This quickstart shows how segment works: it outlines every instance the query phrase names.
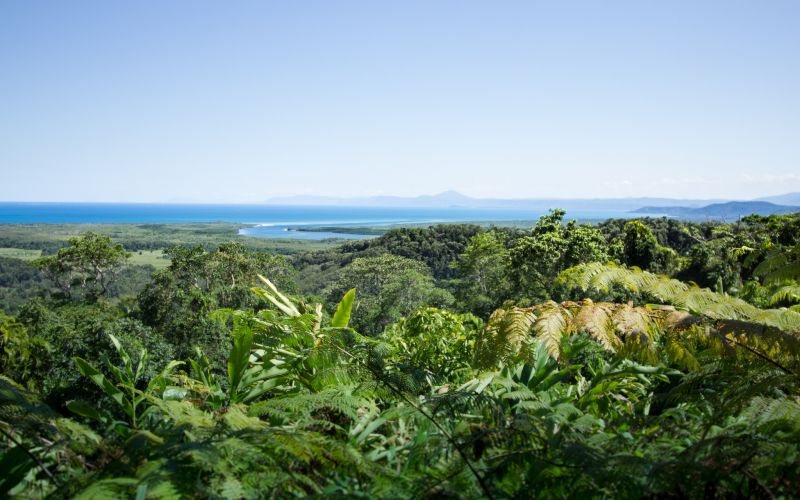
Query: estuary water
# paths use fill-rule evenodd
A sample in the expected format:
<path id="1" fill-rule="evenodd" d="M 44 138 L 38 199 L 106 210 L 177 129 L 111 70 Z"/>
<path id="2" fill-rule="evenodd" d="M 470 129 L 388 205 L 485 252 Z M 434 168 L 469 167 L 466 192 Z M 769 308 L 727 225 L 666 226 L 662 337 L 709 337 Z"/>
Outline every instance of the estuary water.
<path id="1" fill-rule="evenodd" d="M 176 223 L 229 222 L 249 225 L 240 230 L 240 234 L 269 238 L 319 239 L 334 238 L 358 239 L 372 237 L 367 235 L 326 232 L 297 231 L 292 229 L 334 226 L 340 227 L 385 226 L 400 224 L 428 224 L 432 223 L 525 221 L 536 220 L 545 211 L 514 209 L 469 208 L 454 207 L 444 208 L 305 206 L 197 204 L 161 204 L 0 202 L 0 224 L 21 224 L 44 223 L 56 224 L 87 223 Z M 582 220 L 601 220 L 609 218 L 633 217 L 629 212 L 585 210 L 568 212 L 566 217 Z"/>

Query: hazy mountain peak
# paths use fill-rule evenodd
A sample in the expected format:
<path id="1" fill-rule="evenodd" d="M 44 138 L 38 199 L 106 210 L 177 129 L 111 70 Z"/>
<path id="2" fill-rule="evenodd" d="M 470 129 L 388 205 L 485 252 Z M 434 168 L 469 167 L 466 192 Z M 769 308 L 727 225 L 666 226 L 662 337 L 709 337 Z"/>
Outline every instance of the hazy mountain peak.
<path id="1" fill-rule="evenodd" d="M 800 207 L 775 204 L 767 201 L 754 200 L 750 201 L 733 201 L 711 204 L 701 207 L 691 207 L 683 206 L 663 207 L 648 206 L 632 211 L 632 213 L 651 214 L 657 214 L 699 220 L 708 218 L 722 220 L 734 220 L 751 214 L 766 215 L 800 212 Z"/>
<path id="2" fill-rule="evenodd" d="M 791 192 L 785 194 L 758 198 L 757 201 L 765 201 L 777 204 L 787 205 L 791 205 L 800 206 L 800 192 Z"/>
<path id="3" fill-rule="evenodd" d="M 423 195 L 416 198 L 420 199 L 437 200 L 441 201 L 450 202 L 455 202 L 470 201 L 474 199 L 454 190 L 448 190 L 437 194 L 431 195 Z"/>

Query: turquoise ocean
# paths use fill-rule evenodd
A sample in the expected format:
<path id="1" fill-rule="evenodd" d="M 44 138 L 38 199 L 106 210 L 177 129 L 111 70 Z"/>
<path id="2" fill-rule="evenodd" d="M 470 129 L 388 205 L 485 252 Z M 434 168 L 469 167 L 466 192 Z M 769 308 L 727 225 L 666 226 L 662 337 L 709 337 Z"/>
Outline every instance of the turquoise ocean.
<path id="1" fill-rule="evenodd" d="M 464 208 L 459 207 L 445 208 L 311 206 L 192 204 L 63 203 L 0 202 L 0 224 L 126 223 L 137 224 L 173 223 L 226 222 L 245 224 L 249 226 L 241 229 L 241 234 L 270 238 L 323 239 L 332 237 L 354 239 L 369 237 L 365 235 L 324 232 L 308 232 L 290 230 L 299 227 L 352 226 L 388 226 L 400 224 L 421 224 L 493 221 L 533 221 L 546 212 L 518 209 Z M 566 217 L 581 220 L 601 220 L 614 217 L 632 217 L 628 212 L 585 210 L 568 212 Z"/>

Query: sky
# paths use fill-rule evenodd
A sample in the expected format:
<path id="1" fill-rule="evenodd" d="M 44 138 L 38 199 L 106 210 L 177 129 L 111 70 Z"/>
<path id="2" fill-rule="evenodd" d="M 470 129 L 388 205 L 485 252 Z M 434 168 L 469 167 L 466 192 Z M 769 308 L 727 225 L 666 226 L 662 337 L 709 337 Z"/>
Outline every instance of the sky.
<path id="1" fill-rule="evenodd" d="M 663 196 L 667 197 L 746 199 L 800 190 L 800 1 L 737 1 L 436 1 L 136 1 L 0 1 L 0 201 L 259 202 L 277 195 L 369 196 L 382 194 L 412 196 L 453 189 L 471 196 L 506 198 Z"/>

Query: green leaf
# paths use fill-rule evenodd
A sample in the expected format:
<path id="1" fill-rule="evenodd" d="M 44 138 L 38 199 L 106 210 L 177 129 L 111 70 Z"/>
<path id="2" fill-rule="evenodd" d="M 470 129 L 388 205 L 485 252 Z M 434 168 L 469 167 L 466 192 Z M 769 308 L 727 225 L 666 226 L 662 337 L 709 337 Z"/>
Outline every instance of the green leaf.
<path id="1" fill-rule="evenodd" d="M 135 500 L 144 500 L 146 499 L 147 491 L 147 484 L 140 484 L 137 489 Z"/>
<path id="2" fill-rule="evenodd" d="M 280 292 L 278 290 L 272 282 L 263 276 L 259 274 L 258 278 L 269 287 L 269 288 L 275 295 L 274 297 L 265 290 L 260 289 L 262 293 L 258 294 L 272 302 L 280 309 L 290 316 L 300 316 L 299 312 L 292 302 L 284 295 Z M 257 287 L 254 291 L 258 291 Z"/>
<path id="3" fill-rule="evenodd" d="M 130 416 L 133 410 L 130 403 L 125 397 L 123 393 L 100 372 L 85 360 L 79 357 L 75 357 L 74 360 L 81 374 L 94 382 L 98 386 L 110 397 L 120 405 L 126 413 Z"/>
<path id="4" fill-rule="evenodd" d="M 145 369 L 148 363 L 149 359 L 148 353 L 146 349 L 142 349 L 136 366 L 136 370 L 133 376 L 133 383 L 136 384 L 140 378 L 144 375 Z"/>
<path id="5" fill-rule="evenodd" d="M 249 366 L 249 362 L 250 354 L 253 342 L 253 333 L 251 329 L 245 325 L 241 325 L 237 332 L 236 330 L 233 336 L 233 345 L 230 352 L 227 364 L 230 387 L 230 398 L 233 403 L 238 400 L 239 385 L 246 370 Z"/>
<path id="6" fill-rule="evenodd" d="M 84 490 L 73 498 L 80 500 L 86 499 L 111 498 L 121 498 L 130 497 L 133 487 L 137 486 L 139 481 L 133 478 L 119 477 L 120 478 L 103 479 L 92 483 Z"/>
<path id="7" fill-rule="evenodd" d="M 164 390 L 162 395 L 162 399 L 167 400 L 174 400 L 178 401 L 184 399 L 189 392 L 187 389 L 179 387 L 171 386 Z"/>
<path id="8" fill-rule="evenodd" d="M 348 290 L 339 303 L 331 321 L 331 327 L 345 328 L 348 326 L 355 297 L 355 288 Z"/>
<path id="9" fill-rule="evenodd" d="M 178 367 L 184 364 L 182 361 L 176 361 L 174 360 L 169 362 L 167 366 L 160 372 L 158 376 L 154 377 L 148 384 L 146 391 L 147 394 L 151 394 L 154 390 L 158 388 L 165 389 L 169 377 L 172 371 Z"/>
<path id="10" fill-rule="evenodd" d="M 103 417 L 97 410 L 97 409 L 90 405 L 85 402 L 77 400 L 74 400 L 67 402 L 66 407 L 72 412 L 78 415 L 89 418 L 94 420 L 101 421 Z"/>
<path id="11" fill-rule="evenodd" d="M 155 445 L 160 445 L 164 444 L 164 439 L 149 431 L 145 430 L 139 430 L 133 435 L 129 439 L 129 441 L 135 438 L 143 438 L 147 440 L 150 444 Z"/>
<path id="12" fill-rule="evenodd" d="M 15 446 L 7 451 L 0 459 L 0 468 L 3 472 L 0 475 L 0 496 L 5 497 L 11 489 L 24 479 L 29 470 L 37 465 L 20 446 Z"/>
<path id="13" fill-rule="evenodd" d="M 127 379 L 132 380 L 134 376 L 132 365 L 132 361 L 129 355 L 122 346 L 119 340 L 112 334 L 108 334 L 111 341 L 121 358 L 125 367 L 128 376 Z M 123 379 L 118 374 L 118 378 L 122 381 Z"/>
<path id="14" fill-rule="evenodd" d="M 279 300 L 274 296 L 267 291 L 260 288 L 255 287 L 251 289 L 251 290 L 258 295 L 268 301 L 274 304 L 276 307 L 289 316 L 299 316 L 299 311 L 295 315 L 296 310 L 293 310 L 291 306 L 288 306 L 284 303 Z"/>

